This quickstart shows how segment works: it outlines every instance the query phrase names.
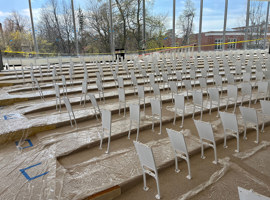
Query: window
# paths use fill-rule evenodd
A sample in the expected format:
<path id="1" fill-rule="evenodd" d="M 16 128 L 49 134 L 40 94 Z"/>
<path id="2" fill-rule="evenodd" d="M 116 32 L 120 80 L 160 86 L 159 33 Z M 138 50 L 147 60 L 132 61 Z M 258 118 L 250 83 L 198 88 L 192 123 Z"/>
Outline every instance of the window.
<path id="1" fill-rule="evenodd" d="M 236 43 L 231 43 L 233 44 L 228 44 L 228 49 L 236 49 Z M 237 39 L 233 38 L 229 38 L 228 41 L 229 42 L 237 42 Z"/>
<path id="2" fill-rule="evenodd" d="M 216 46 L 215 44 L 215 50 L 222 50 L 222 46 L 223 40 L 221 39 L 216 39 L 215 42 Z"/>

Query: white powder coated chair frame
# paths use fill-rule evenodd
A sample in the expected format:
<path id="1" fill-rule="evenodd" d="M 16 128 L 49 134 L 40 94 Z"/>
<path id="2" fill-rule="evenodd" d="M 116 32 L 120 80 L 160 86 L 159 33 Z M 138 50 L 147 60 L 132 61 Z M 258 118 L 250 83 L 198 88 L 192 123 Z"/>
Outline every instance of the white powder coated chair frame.
<path id="1" fill-rule="evenodd" d="M 216 103 L 217 107 L 218 107 L 218 111 L 216 117 L 218 117 L 219 113 L 220 103 L 219 90 L 216 88 L 211 88 L 209 89 L 210 103 L 210 107 L 209 114 L 211 114 L 212 106 L 213 102 Z"/>
<path id="2" fill-rule="evenodd" d="M 200 78 L 198 79 L 199 81 L 200 86 L 202 94 L 203 92 L 204 90 L 207 94 L 207 98 L 208 98 L 208 94 L 207 79 L 205 78 Z"/>
<path id="3" fill-rule="evenodd" d="M 125 93 L 125 89 L 123 88 L 118 88 L 119 102 L 119 116 L 121 112 L 121 105 L 124 104 L 124 118 L 126 115 L 126 102 Z"/>
<path id="4" fill-rule="evenodd" d="M 70 82 L 70 86 L 73 85 L 74 79 L 74 66 L 73 62 L 70 63 L 69 74 Z"/>
<path id="5" fill-rule="evenodd" d="M 63 97 L 63 100 L 65 104 L 66 108 L 68 112 L 69 117 L 72 128 L 73 126 L 72 120 L 71 116 L 72 116 L 76 127 L 77 129 L 77 124 L 75 116 L 69 100 L 68 97 Z"/>
<path id="6" fill-rule="evenodd" d="M 97 102 L 94 94 L 90 93 L 87 94 L 89 98 L 94 109 L 95 114 L 97 121 L 98 119 L 97 113 L 98 114 L 101 116 L 101 112 L 99 106 Z"/>
<path id="7" fill-rule="evenodd" d="M 111 131 L 111 111 L 107 110 L 103 110 L 101 111 L 102 115 L 101 113 L 102 123 L 102 131 L 103 132 L 99 133 L 100 137 L 100 147 L 98 148 L 102 149 L 103 139 L 106 134 L 108 137 L 108 142 L 107 149 L 105 153 L 108 154 L 110 150 Z"/>
<path id="8" fill-rule="evenodd" d="M 175 126 L 176 116 L 176 115 L 180 113 L 178 111 L 180 110 L 182 114 L 181 117 L 182 117 L 182 121 L 180 127 L 180 128 L 184 128 L 183 127 L 185 112 L 185 99 L 184 95 L 175 95 L 174 97 L 175 101 L 175 105 L 174 109 L 175 107 L 174 119 L 173 123 Z"/>
<path id="9" fill-rule="evenodd" d="M 237 150 L 236 148 L 235 152 L 239 152 L 240 151 L 239 142 L 239 132 L 237 118 L 235 114 L 231 113 L 223 112 L 219 112 L 221 120 L 223 125 L 224 133 L 224 148 L 227 148 L 227 136 L 230 135 L 234 137 L 236 137 L 237 141 Z"/>
<path id="10" fill-rule="evenodd" d="M 175 170 L 178 174 L 180 171 L 178 167 L 178 157 L 185 160 L 187 162 L 188 170 L 188 174 L 186 177 L 186 178 L 191 179 L 192 177 L 190 168 L 189 155 L 186 143 L 182 132 L 178 132 L 171 129 L 166 128 L 166 130 L 170 139 L 171 144 L 173 148 L 175 157 Z"/>
<path id="11" fill-rule="evenodd" d="M 262 132 L 264 131 L 265 117 L 266 116 L 270 116 L 270 101 L 262 100 L 260 100 L 260 103 L 263 116 L 263 123 L 261 131 Z"/>
<path id="12" fill-rule="evenodd" d="M 56 101 L 56 110 L 58 110 L 58 105 L 59 107 L 59 112 L 61 112 L 61 98 L 59 86 L 57 83 L 55 86 Z"/>
<path id="13" fill-rule="evenodd" d="M 143 100 L 144 108 L 144 113 L 145 111 L 145 99 L 144 86 L 138 86 L 137 88 L 138 92 L 139 104 L 141 103 L 141 100 Z"/>
<path id="14" fill-rule="evenodd" d="M 156 99 L 160 99 L 158 100 L 162 101 L 161 96 L 160 89 L 158 84 L 153 84 L 152 86 L 154 93 L 155 100 Z"/>
<path id="15" fill-rule="evenodd" d="M 137 154 L 139 158 L 142 169 L 143 175 L 143 179 L 144 185 L 143 189 L 146 191 L 150 190 L 149 189 L 146 184 L 146 174 L 150 175 L 151 176 L 156 180 L 157 190 L 158 194 L 154 197 L 157 199 L 161 199 L 159 184 L 158 171 L 156 165 L 155 159 L 151 148 L 139 142 L 133 141 Z"/>
<path id="16" fill-rule="evenodd" d="M 244 137 L 242 137 L 246 140 L 247 139 L 246 132 L 248 123 L 254 125 L 257 135 L 256 134 L 256 139 L 255 143 L 259 144 L 259 125 L 258 120 L 257 113 L 256 109 L 247 107 L 243 107 L 241 106 L 239 107 L 244 123 Z"/>
<path id="17" fill-rule="evenodd" d="M 158 119 L 159 117 L 160 125 L 160 130 L 159 134 L 163 133 L 162 132 L 162 112 L 161 101 L 158 99 L 151 99 L 150 101 L 151 105 L 152 115 L 152 131 L 154 131 L 154 121 L 155 115 Z"/>
<path id="18" fill-rule="evenodd" d="M 132 123 L 133 122 L 137 123 L 137 132 L 136 141 L 138 141 L 140 126 L 140 105 L 136 104 L 132 104 L 129 106 L 130 116 L 130 124 L 129 128 L 128 139 L 130 139 L 130 135 L 131 131 Z"/>
<path id="19" fill-rule="evenodd" d="M 212 127 L 210 123 L 201 121 L 199 120 L 194 120 L 195 125 L 197 129 L 200 138 L 201 146 L 201 158 L 204 159 L 205 159 L 204 152 L 204 145 L 207 145 L 213 148 L 214 150 L 214 154 L 215 160 L 212 162 L 215 164 L 217 164 L 217 156 L 216 145 L 215 141 Z"/>
<path id="20" fill-rule="evenodd" d="M 163 88 L 164 91 L 166 89 L 165 86 L 167 83 L 167 88 L 169 84 L 168 75 L 166 72 L 162 72 Z"/>
<path id="21" fill-rule="evenodd" d="M 233 74 L 226 74 L 227 81 L 228 85 L 234 85 L 235 83 L 235 79 Z"/>
<path id="22" fill-rule="evenodd" d="M 219 75 L 214 75 L 214 79 L 215 87 L 219 89 L 221 92 L 221 98 L 222 96 L 223 90 L 222 77 Z"/>

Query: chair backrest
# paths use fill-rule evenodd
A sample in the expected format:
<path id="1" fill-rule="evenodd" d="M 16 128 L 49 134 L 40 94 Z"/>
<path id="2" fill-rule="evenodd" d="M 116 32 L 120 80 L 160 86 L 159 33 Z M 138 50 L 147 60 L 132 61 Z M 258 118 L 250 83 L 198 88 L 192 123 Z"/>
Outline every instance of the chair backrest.
<path id="1" fill-rule="evenodd" d="M 202 78 L 207 78 L 207 69 L 203 68 L 202 70 L 201 68 L 201 74 Z"/>
<path id="2" fill-rule="evenodd" d="M 152 115 L 156 115 L 161 116 L 161 104 L 160 100 L 156 99 L 151 99 L 150 101 L 151 105 Z"/>
<path id="3" fill-rule="evenodd" d="M 118 88 L 119 100 L 121 102 L 125 102 L 125 92 L 124 88 Z"/>
<path id="4" fill-rule="evenodd" d="M 103 88 L 101 80 L 97 79 L 96 81 L 97 87 L 99 91 L 103 91 Z"/>
<path id="5" fill-rule="evenodd" d="M 119 76 L 117 77 L 118 83 L 118 87 L 120 88 L 124 88 L 124 81 L 123 77 Z"/>
<path id="6" fill-rule="evenodd" d="M 238 132 L 238 124 L 236 115 L 232 113 L 224 112 L 219 112 L 223 126 L 224 130 L 231 130 L 235 132 Z"/>
<path id="7" fill-rule="evenodd" d="M 178 89 L 177 85 L 175 81 L 169 81 L 169 86 L 172 92 L 174 93 L 178 93 Z"/>
<path id="8" fill-rule="evenodd" d="M 101 116 L 102 120 L 102 129 L 107 129 L 110 134 L 111 130 L 111 111 L 107 110 L 103 110 L 101 111 L 102 113 L 102 118 Z"/>
<path id="9" fill-rule="evenodd" d="M 102 80 L 100 72 L 96 72 L 96 76 L 98 80 Z M 88 79 L 88 74 L 87 77 Z"/>
<path id="10" fill-rule="evenodd" d="M 174 96 L 175 102 L 175 107 L 178 109 L 185 110 L 185 96 L 183 95 L 176 95 Z"/>
<path id="11" fill-rule="evenodd" d="M 174 150 L 179 151 L 177 152 L 182 152 L 186 154 L 188 154 L 187 147 L 184 137 L 183 133 L 182 132 L 178 132 L 171 129 L 166 128 L 167 132 L 169 137 Z"/>
<path id="12" fill-rule="evenodd" d="M 90 99 L 91 103 L 93 107 L 98 107 L 98 105 L 94 94 L 90 93 L 88 93 L 88 95 Z"/>
<path id="13" fill-rule="evenodd" d="M 259 124 L 258 123 L 257 113 L 256 109 L 247 107 L 242 107 L 241 105 L 240 108 L 239 106 L 240 110 L 243 120 L 247 123 Z"/>
<path id="14" fill-rule="evenodd" d="M 64 75 L 62 75 L 61 78 L 62 78 L 62 82 L 63 86 L 66 86 L 66 79 Z"/>
<path id="15" fill-rule="evenodd" d="M 211 101 L 219 102 L 220 101 L 219 94 L 219 90 L 216 88 L 210 88 L 209 90 L 209 94 Z"/>
<path id="16" fill-rule="evenodd" d="M 186 90 L 192 90 L 192 88 L 191 81 L 189 80 L 185 80 L 183 81 L 185 86 Z"/>
<path id="17" fill-rule="evenodd" d="M 150 85 L 153 86 L 151 85 L 155 84 L 155 78 L 154 74 L 149 74 Z"/>
<path id="18" fill-rule="evenodd" d="M 193 102 L 195 105 L 202 106 L 203 104 L 203 96 L 202 92 L 198 91 L 193 91 Z"/>
<path id="19" fill-rule="evenodd" d="M 199 136 L 201 140 L 203 139 L 211 141 L 215 141 L 213 132 L 211 124 L 207 122 L 205 122 L 198 120 L 194 120 L 195 125 L 197 129 Z"/>
<path id="20" fill-rule="evenodd" d="M 200 87 L 203 88 L 207 88 L 207 83 L 206 78 L 199 78 Z"/>
<path id="21" fill-rule="evenodd" d="M 247 72 L 246 72 L 244 73 L 243 74 L 243 82 L 250 82 L 251 76 L 251 74 Z"/>
<path id="22" fill-rule="evenodd" d="M 60 92 L 59 85 L 57 84 L 55 84 L 55 89 L 56 97 L 59 98 L 60 98 Z"/>
<path id="23" fill-rule="evenodd" d="M 222 86 L 222 77 L 219 75 L 214 75 L 214 81 L 216 86 Z"/>
<path id="24" fill-rule="evenodd" d="M 265 114 L 270 115 L 270 101 L 262 100 L 260 100 L 261 108 L 263 114 Z"/>
<path id="25" fill-rule="evenodd" d="M 155 97 L 157 97 L 157 95 L 160 99 L 161 96 L 159 86 L 158 84 L 153 84 L 152 86 L 154 93 Z"/>
<path id="26" fill-rule="evenodd" d="M 117 75 L 116 71 L 112 70 L 113 77 L 116 82 L 117 80 Z"/>
<path id="27" fill-rule="evenodd" d="M 88 90 L 87 85 L 87 81 L 85 80 L 83 80 L 82 85 L 82 94 L 86 94 Z"/>
<path id="28" fill-rule="evenodd" d="M 241 86 L 241 90 L 242 96 L 247 95 L 251 95 L 252 93 L 252 87 L 250 83 L 242 83 Z"/>
<path id="29" fill-rule="evenodd" d="M 145 98 L 144 87 L 145 86 L 137 86 L 138 94 L 139 98 L 143 98 L 144 99 Z"/>
<path id="30" fill-rule="evenodd" d="M 259 93 L 263 93 L 267 94 L 268 90 L 268 82 L 264 81 L 259 81 L 258 84 L 258 91 Z"/>
<path id="31" fill-rule="evenodd" d="M 168 74 L 166 72 L 162 72 L 162 78 L 164 82 L 168 82 Z"/>
<path id="32" fill-rule="evenodd" d="M 180 71 L 176 71 L 177 82 L 178 81 L 182 81 L 182 75 Z"/>
<path id="33" fill-rule="evenodd" d="M 146 167 L 152 170 L 156 171 L 156 165 L 152 150 L 152 149 L 144 144 L 141 143 L 136 141 L 133 141 L 136 151 L 140 161 L 142 167 Z"/>
<path id="34" fill-rule="evenodd" d="M 73 112 L 70 102 L 68 98 L 64 96 L 63 99 L 64 102 L 67 110 L 70 114 L 71 113 Z"/>
<path id="35" fill-rule="evenodd" d="M 264 76 L 263 72 L 258 72 L 257 70 L 256 75 L 256 81 L 262 81 Z"/>
<path id="36" fill-rule="evenodd" d="M 238 93 L 238 89 L 236 85 L 228 85 L 227 88 L 227 94 L 228 98 L 233 98 L 237 99 Z"/>
<path id="37" fill-rule="evenodd" d="M 228 84 L 232 85 L 236 84 L 235 83 L 234 75 L 232 74 L 226 74 L 226 76 Z"/>
<path id="38" fill-rule="evenodd" d="M 196 78 L 196 74 L 195 70 L 190 70 L 190 77 L 191 79 L 195 79 Z"/>
<path id="39" fill-rule="evenodd" d="M 140 105 L 136 104 L 132 104 L 129 106 L 130 112 L 130 120 L 138 122 L 140 121 Z"/>

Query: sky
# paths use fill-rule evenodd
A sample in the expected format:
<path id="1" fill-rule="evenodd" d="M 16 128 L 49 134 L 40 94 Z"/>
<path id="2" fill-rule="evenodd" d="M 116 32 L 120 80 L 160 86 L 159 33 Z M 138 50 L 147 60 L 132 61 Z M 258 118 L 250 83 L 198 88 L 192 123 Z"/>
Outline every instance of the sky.
<path id="1" fill-rule="evenodd" d="M 204 6 L 203 13 L 203 18 L 202 31 L 204 32 L 208 31 L 223 30 L 224 8 L 225 4 L 225 0 L 204 0 L 203 5 Z M 231 28 L 246 24 L 245 23 L 245 17 L 247 0 L 228 0 L 228 9 L 227 28 Z M 0 24 L 12 11 L 16 11 L 25 16 L 30 16 L 29 11 L 29 7 L 28 0 L 0 0 Z M 164 21 L 167 29 L 172 28 L 172 18 L 173 0 L 145 0 L 153 3 L 153 7 L 149 9 L 152 14 L 166 16 L 165 21 Z M 41 7 L 45 4 L 46 0 L 32 0 L 32 5 L 34 20 L 36 22 L 38 21 L 38 17 Z M 192 0 L 196 8 L 196 15 L 194 21 L 194 31 L 198 33 L 199 24 L 200 0 Z M 177 25 L 177 19 L 181 13 L 184 7 L 185 0 L 176 0 L 176 23 Z M 74 0 L 75 8 L 81 7 L 84 8 L 87 3 L 92 0 Z M 177 34 L 181 31 L 176 24 L 176 32 Z M 267 2 L 262 2 L 264 3 L 265 13 L 266 13 Z"/>

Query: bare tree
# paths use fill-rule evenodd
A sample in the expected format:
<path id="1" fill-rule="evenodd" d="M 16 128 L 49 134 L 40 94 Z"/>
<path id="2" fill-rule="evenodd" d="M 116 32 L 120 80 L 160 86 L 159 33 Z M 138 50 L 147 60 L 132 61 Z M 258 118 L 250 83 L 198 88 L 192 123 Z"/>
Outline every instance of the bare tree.
<path id="1" fill-rule="evenodd" d="M 191 1 L 193 0 L 186 0 L 185 2 L 185 6 L 183 11 L 181 15 L 180 13 L 179 19 L 179 23 L 182 36 L 183 37 L 182 44 L 183 45 L 189 44 L 189 40 L 191 33 L 192 35 L 193 29 L 193 22 L 196 12 L 196 10 L 193 2 Z"/>

